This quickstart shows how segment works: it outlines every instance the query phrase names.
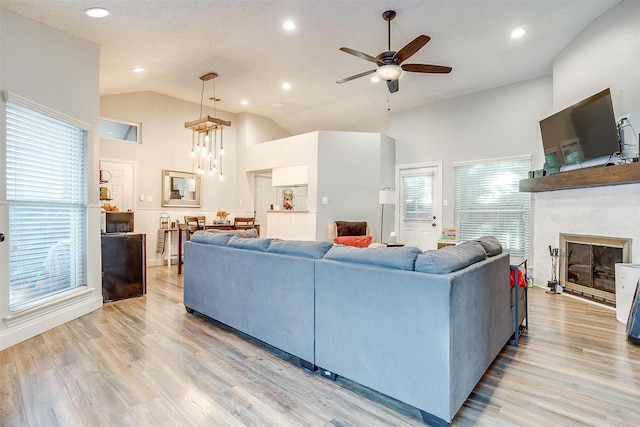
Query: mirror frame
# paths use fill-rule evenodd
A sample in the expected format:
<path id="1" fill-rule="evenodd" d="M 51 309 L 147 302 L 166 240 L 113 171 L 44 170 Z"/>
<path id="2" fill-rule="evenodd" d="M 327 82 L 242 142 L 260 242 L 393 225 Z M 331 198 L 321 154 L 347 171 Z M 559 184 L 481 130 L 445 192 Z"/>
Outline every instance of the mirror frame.
<path id="1" fill-rule="evenodd" d="M 162 170 L 162 206 L 165 207 L 177 206 L 182 207 L 201 207 L 201 176 L 196 173 L 185 172 L 169 170 Z M 191 200 L 173 199 L 170 198 L 172 187 L 171 189 L 172 178 L 183 178 L 187 180 L 195 179 L 195 199 Z"/>

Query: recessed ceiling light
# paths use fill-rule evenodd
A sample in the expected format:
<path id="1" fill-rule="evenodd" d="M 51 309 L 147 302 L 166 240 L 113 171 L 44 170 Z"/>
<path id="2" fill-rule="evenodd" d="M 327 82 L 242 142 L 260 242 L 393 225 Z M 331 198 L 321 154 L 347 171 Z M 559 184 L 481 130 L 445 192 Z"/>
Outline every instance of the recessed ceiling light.
<path id="1" fill-rule="evenodd" d="M 140 66 L 132 68 L 132 71 L 136 73 L 140 73 L 145 71 L 145 68 Z"/>
<path id="2" fill-rule="evenodd" d="M 290 90 L 291 88 L 291 84 L 287 82 L 286 82 L 282 84 L 282 89 L 286 90 Z"/>
<path id="3" fill-rule="evenodd" d="M 86 15 L 93 18 L 102 18 L 108 16 L 110 13 L 107 9 L 99 7 L 91 7 L 93 8 L 86 9 L 85 12 Z"/>
<path id="4" fill-rule="evenodd" d="M 370 81 L 374 83 L 376 83 L 380 81 L 380 78 L 376 76 L 372 76 L 374 77 L 371 77 Z"/>
<path id="5" fill-rule="evenodd" d="M 510 37 L 516 39 L 522 37 L 526 32 L 525 28 L 521 27 L 513 30 Z"/>
<path id="6" fill-rule="evenodd" d="M 291 20 L 288 20 L 284 22 L 283 27 L 284 29 L 289 31 L 293 31 L 296 27 L 295 23 Z"/>
<path id="7" fill-rule="evenodd" d="M 241 100 L 240 104 L 245 106 L 248 105 L 248 101 L 246 100 Z"/>

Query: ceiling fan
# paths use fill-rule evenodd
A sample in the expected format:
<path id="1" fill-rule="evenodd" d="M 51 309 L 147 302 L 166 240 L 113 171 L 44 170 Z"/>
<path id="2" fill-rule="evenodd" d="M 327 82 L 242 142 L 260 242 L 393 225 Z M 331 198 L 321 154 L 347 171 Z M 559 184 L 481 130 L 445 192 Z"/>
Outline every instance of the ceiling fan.
<path id="1" fill-rule="evenodd" d="M 383 19 L 388 22 L 388 51 L 382 52 L 376 57 L 345 47 L 340 48 L 340 50 L 360 58 L 378 64 L 377 68 L 345 78 L 336 82 L 339 84 L 375 73 L 382 80 L 386 80 L 388 88 L 391 93 L 397 92 L 399 88 L 398 83 L 398 79 L 403 71 L 422 73 L 438 73 L 445 74 L 451 72 L 452 68 L 447 66 L 422 64 L 401 64 L 406 60 L 413 55 L 425 45 L 431 38 L 425 35 L 420 35 L 397 52 L 391 50 L 391 21 L 396 17 L 396 11 L 389 10 L 382 13 Z"/>

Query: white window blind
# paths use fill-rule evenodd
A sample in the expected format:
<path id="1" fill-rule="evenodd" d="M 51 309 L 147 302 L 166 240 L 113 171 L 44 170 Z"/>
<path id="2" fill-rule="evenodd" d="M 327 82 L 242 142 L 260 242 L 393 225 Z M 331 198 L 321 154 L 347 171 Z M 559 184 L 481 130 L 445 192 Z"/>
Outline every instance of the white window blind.
<path id="1" fill-rule="evenodd" d="M 87 285 L 87 132 L 82 128 L 15 102 L 8 101 L 6 111 L 6 191 L 9 208 L 9 303 L 12 310 L 35 304 L 39 300 L 76 287 Z"/>
<path id="2" fill-rule="evenodd" d="M 433 173 L 421 169 L 413 170 L 401 171 L 400 182 L 401 215 L 403 220 L 431 220 L 433 215 Z"/>
<path id="3" fill-rule="evenodd" d="M 524 159 L 503 159 L 472 164 L 455 165 L 455 222 L 460 240 L 465 241 L 488 235 L 496 237 L 513 256 L 519 258 L 530 257 L 530 194 L 519 192 L 519 181 L 528 177 L 531 162 L 529 158 Z"/>

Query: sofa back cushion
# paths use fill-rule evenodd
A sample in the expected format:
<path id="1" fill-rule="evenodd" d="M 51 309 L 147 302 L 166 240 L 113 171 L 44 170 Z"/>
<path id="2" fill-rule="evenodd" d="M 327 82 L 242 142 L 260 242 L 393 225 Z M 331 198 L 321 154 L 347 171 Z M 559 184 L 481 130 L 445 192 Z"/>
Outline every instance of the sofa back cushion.
<path id="1" fill-rule="evenodd" d="M 227 234 L 231 236 L 246 238 L 255 238 L 259 237 L 256 229 L 252 229 L 226 230 L 219 230 L 211 229 L 206 232 L 217 234 Z"/>
<path id="2" fill-rule="evenodd" d="M 486 259 L 487 255 L 482 245 L 475 241 L 470 241 L 459 245 L 446 247 L 438 250 L 430 250 L 418 255 L 415 264 L 415 271 L 427 273 L 440 274 L 447 274 L 464 268 L 479 261 Z"/>
<path id="3" fill-rule="evenodd" d="M 194 232 L 190 239 L 191 241 L 201 243 L 223 246 L 227 245 L 228 242 L 233 235 L 230 233 L 212 233 L 205 231 L 200 230 Z"/>
<path id="4" fill-rule="evenodd" d="M 484 236 L 475 240 L 481 244 L 485 251 L 488 257 L 492 257 L 498 255 L 502 253 L 502 246 L 500 242 L 496 238 L 492 236 Z"/>
<path id="5" fill-rule="evenodd" d="M 327 252 L 331 248 L 332 244 L 328 242 L 305 241 L 273 240 L 267 249 L 267 252 L 316 259 L 321 259 Z"/>
<path id="6" fill-rule="evenodd" d="M 375 248 L 358 248 L 349 246 L 335 245 L 327 252 L 323 259 L 369 265 L 388 268 L 413 271 L 416 258 L 420 252 L 419 248 L 411 247 Z"/>
<path id="7" fill-rule="evenodd" d="M 259 251 L 264 251 L 268 248 L 272 241 L 272 239 L 264 238 L 245 238 L 233 236 L 231 236 L 226 246 L 235 248 L 252 250 Z"/>

